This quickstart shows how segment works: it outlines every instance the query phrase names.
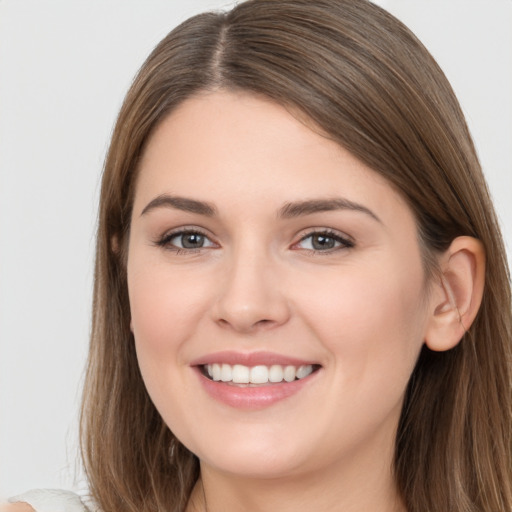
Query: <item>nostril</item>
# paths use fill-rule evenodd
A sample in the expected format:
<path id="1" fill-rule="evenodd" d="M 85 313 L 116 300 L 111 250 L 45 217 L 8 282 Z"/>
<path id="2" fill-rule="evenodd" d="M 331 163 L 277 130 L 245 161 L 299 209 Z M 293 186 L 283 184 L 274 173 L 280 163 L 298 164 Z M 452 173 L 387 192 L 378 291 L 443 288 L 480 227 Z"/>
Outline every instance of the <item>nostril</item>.
<path id="1" fill-rule="evenodd" d="M 253 322 L 249 320 L 239 319 L 234 319 L 228 320 L 224 318 L 217 319 L 217 321 L 220 326 L 224 328 L 231 328 L 237 331 L 252 332 L 263 330 L 270 328 L 279 323 L 274 320 L 268 319 L 257 320 Z"/>
<path id="2" fill-rule="evenodd" d="M 286 299 L 282 294 L 275 291 L 271 294 L 258 293 L 257 285 L 253 285 L 254 293 L 250 293 L 244 289 L 244 294 L 233 286 L 229 290 L 222 294 L 212 307 L 212 318 L 220 327 L 232 329 L 239 332 L 251 332 L 268 329 L 285 323 L 289 319 L 290 313 Z"/>

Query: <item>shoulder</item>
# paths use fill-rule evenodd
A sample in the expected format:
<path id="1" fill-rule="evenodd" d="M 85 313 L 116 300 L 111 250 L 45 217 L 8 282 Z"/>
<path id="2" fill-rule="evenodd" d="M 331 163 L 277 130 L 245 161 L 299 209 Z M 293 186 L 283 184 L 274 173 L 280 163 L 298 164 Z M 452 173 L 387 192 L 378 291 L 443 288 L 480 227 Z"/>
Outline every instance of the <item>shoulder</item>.
<path id="1" fill-rule="evenodd" d="M 0 512 L 33 512 L 34 510 L 31 506 L 25 503 L 17 502 L 19 503 L 14 503 L 0 504 Z"/>
<path id="2" fill-rule="evenodd" d="M 9 499 L 9 504 L 0 505 L 0 512 L 90 512 L 78 495 L 70 491 L 49 489 L 35 489 Z"/>

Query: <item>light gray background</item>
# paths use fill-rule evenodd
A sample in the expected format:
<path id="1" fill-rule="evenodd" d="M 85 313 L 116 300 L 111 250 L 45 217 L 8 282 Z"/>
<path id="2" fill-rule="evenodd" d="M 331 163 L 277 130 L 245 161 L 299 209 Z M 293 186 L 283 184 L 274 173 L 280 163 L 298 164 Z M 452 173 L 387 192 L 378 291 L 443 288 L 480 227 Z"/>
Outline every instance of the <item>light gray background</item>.
<path id="1" fill-rule="evenodd" d="M 76 425 L 79 390 L 89 331 L 95 221 L 100 172 L 113 122 L 132 77 L 150 50 L 173 26 L 198 11 L 229 6 L 233 2 L 218 0 L 0 0 L 0 498 L 34 487 L 73 487 L 76 456 Z M 410 26 L 436 57 L 455 88 L 468 119 L 493 194 L 509 248 L 512 244 L 512 0 L 382 0 L 378 1 Z"/>

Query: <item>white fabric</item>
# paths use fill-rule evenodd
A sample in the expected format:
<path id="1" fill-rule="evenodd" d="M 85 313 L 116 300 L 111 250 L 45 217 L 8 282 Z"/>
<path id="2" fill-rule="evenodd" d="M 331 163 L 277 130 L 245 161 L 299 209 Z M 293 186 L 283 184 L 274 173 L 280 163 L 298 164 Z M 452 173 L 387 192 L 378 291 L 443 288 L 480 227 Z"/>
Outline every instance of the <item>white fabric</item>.
<path id="1" fill-rule="evenodd" d="M 45 489 L 46 490 L 35 489 L 11 498 L 7 500 L 11 503 L 21 502 L 28 503 L 37 512 L 89 512 L 89 510 L 84 504 L 78 495 L 69 491 Z"/>

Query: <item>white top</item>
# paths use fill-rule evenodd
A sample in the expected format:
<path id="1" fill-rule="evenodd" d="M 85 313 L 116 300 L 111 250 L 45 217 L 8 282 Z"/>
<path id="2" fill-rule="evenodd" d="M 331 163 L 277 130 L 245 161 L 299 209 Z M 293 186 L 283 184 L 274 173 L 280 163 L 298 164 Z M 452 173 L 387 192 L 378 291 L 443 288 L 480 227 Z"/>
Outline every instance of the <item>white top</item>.
<path id="1" fill-rule="evenodd" d="M 88 508 L 77 494 L 69 491 L 49 489 L 42 490 L 41 489 L 32 490 L 11 498 L 7 501 L 11 503 L 22 502 L 29 504 L 37 512 L 94 512 Z"/>

